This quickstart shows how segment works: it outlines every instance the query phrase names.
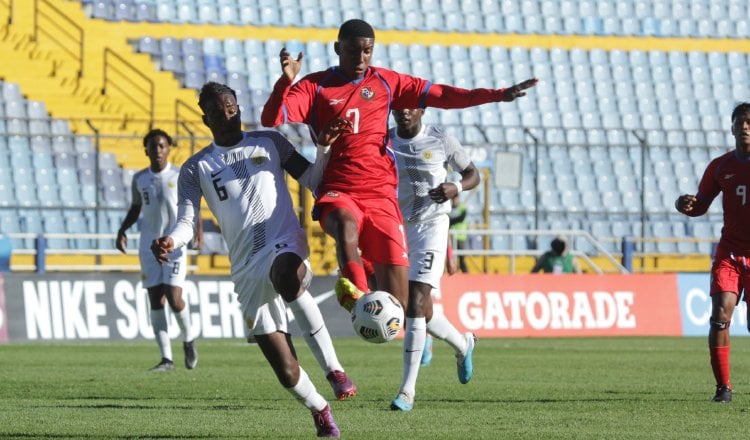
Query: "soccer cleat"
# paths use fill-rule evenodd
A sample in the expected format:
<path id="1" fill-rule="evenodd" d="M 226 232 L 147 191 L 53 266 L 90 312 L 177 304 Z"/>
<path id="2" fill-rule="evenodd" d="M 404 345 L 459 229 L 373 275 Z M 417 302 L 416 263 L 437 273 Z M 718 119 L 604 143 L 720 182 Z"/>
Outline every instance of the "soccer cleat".
<path id="1" fill-rule="evenodd" d="M 422 355 L 420 362 L 420 366 L 424 367 L 430 365 L 433 356 L 432 349 L 433 340 L 432 336 L 428 334 L 426 337 Z"/>
<path id="2" fill-rule="evenodd" d="M 414 402 L 414 399 L 403 392 L 400 392 L 396 398 L 391 402 L 391 409 L 395 411 L 398 410 L 398 411 L 407 412 L 412 410 Z"/>
<path id="3" fill-rule="evenodd" d="M 312 414 L 317 431 L 317 437 L 340 438 L 340 431 L 334 420 L 330 409 L 330 405 L 326 405 L 326 407 L 319 411 L 313 411 Z"/>
<path id="4" fill-rule="evenodd" d="M 184 342 L 183 344 L 185 359 L 185 367 L 188 369 L 192 369 L 196 367 L 198 360 L 198 356 L 197 351 L 195 347 L 195 340 L 188 342 Z"/>
<path id="5" fill-rule="evenodd" d="M 363 294 L 353 283 L 346 278 L 342 277 L 337 280 L 334 288 L 339 304 L 349 312 L 353 309 L 356 302 Z"/>
<path id="6" fill-rule="evenodd" d="M 729 385 L 721 385 L 717 386 L 715 395 L 712 399 L 713 402 L 728 403 L 732 401 L 732 390 Z"/>
<path id="7" fill-rule="evenodd" d="M 472 360 L 473 350 L 476 343 L 476 338 L 473 333 L 467 332 L 465 335 L 467 342 L 467 346 L 466 353 L 463 355 L 456 354 L 457 364 L 457 372 L 459 381 L 461 384 L 465 384 L 469 382 L 473 375 L 473 364 Z"/>
<path id="8" fill-rule="evenodd" d="M 173 361 L 165 358 L 162 358 L 159 364 L 150 369 L 150 371 L 159 372 L 173 371 L 175 369 Z"/>
<path id="9" fill-rule="evenodd" d="M 350 397 L 356 396 L 357 392 L 356 385 L 348 377 L 345 372 L 336 370 L 329 373 L 326 377 L 330 384 L 338 400 L 344 400 Z"/>

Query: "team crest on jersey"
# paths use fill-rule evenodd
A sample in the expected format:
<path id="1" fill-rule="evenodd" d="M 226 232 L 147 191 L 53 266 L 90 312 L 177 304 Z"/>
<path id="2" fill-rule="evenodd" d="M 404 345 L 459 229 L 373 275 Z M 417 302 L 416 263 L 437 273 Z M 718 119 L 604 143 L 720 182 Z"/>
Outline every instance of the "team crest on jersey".
<path id="1" fill-rule="evenodd" d="M 254 156 L 249 159 L 254 166 L 259 167 L 263 165 L 267 159 L 265 156 Z"/>
<path id="2" fill-rule="evenodd" d="M 327 198 L 328 197 L 335 198 L 339 197 L 339 193 L 335 191 L 330 191 L 326 193 Z"/>
<path id="3" fill-rule="evenodd" d="M 425 151 L 422 153 L 423 159 L 424 160 L 430 160 L 432 157 L 432 152 L 430 151 Z"/>
<path id="4" fill-rule="evenodd" d="M 361 88 L 360 96 L 364 99 L 368 101 L 372 99 L 375 95 L 375 93 L 370 86 L 366 86 Z"/>

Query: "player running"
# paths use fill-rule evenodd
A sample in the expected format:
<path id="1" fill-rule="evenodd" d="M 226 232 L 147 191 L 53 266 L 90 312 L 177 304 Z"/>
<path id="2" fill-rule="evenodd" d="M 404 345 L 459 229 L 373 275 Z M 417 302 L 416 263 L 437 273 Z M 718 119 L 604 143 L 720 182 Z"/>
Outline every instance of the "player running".
<path id="1" fill-rule="evenodd" d="M 160 372 L 174 370 L 173 356 L 164 301 L 168 302 L 183 336 L 184 361 L 186 369 L 196 368 L 198 358 L 195 342 L 196 335 L 191 330 L 189 309 L 182 297 L 182 286 L 185 280 L 187 268 L 186 251 L 179 249 L 169 256 L 169 263 L 162 265 L 155 261 L 150 249 L 151 242 L 164 234 L 174 226 L 177 215 L 177 184 L 180 168 L 167 161 L 173 144 L 172 138 L 163 130 L 153 129 L 142 138 L 145 152 L 149 159 L 150 165 L 133 176 L 131 188 L 132 197 L 131 205 L 118 231 L 115 245 L 122 253 L 126 253 L 127 243 L 126 231 L 136 222 L 142 211 L 143 217 L 140 227 L 139 256 L 144 287 L 148 293 L 150 305 L 150 320 L 161 355 L 161 361 L 150 370 Z M 202 229 L 199 222 L 196 232 L 194 246 L 199 249 L 202 236 Z"/>
<path id="2" fill-rule="evenodd" d="M 747 291 L 750 287 L 750 229 L 746 223 L 750 216 L 749 192 L 750 184 L 750 103 L 745 102 L 736 106 L 731 115 L 731 132 L 735 139 L 735 149 L 712 160 L 705 170 L 696 195 L 680 195 L 674 204 L 678 211 L 694 218 L 706 213 L 715 197 L 721 192 L 724 215 L 724 223 L 712 265 L 710 293 L 712 301 L 712 308 L 708 341 L 711 365 L 716 382 L 714 402 L 732 402 L 732 386 L 730 380 L 730 325 L 735 307 L 739 302 L 742 290 L 746 292 L 744 300 L 748 302 Z M 750 331 L 750 308 L 748 308 L 748 328 Z"/>
<path id="3" fill-rule="evenodd" d="M 317 304 L 307 289 L 312 276 L 308 260 L 309 251 L 304 231 L 299 224 L 285 180 L 285 171 L 308 188 L 316 187 L 327 158 L 327 147 L 319 148 L 317 161 L 312 166 L 280 133 L 269 131 L 242 132 L 235 91 L 225 85 L 209 82 L 201 89 L 199 105 L 204 113 L 203 120 L 213 134 L 214 142 L 187 160 L 182 169 L 179 180 L 178 220 L 175 229 L 153 243 L 153 252 L 161 262 L 168 262 L 168 253 L 185 245 L 192 234 L 193 222 L 202 196 L 217 219 L 223 236 L 229 247 L 231 274 L 242 310 L 252 335 L 283 386 L 299 401 L 312 411 L 318 436 L 339 438 L 339 432 L 326 399 L 317 392 L 315 386 L 298 362 L 288 329 L 286 305 L 291 309 L 313 354 L 325 372 L 337 398 L 341 400 L 356 395 L 356 387 L 347 376 L 338 360 L 329 334 Z M 331 124 L 321 131 L 318 144 L 329 145 L 341 133 L 341 124 Z"/>
<path id="4" fill-rule="evenodd" d="M 444 314 L 433 310 L 432 289 L 438 290 L 445 266 L 451 205 L 450 201 L 465 189 L 471 189 L 477 186 L 480 180 L 479 173 L 470 158 L 469 153 L 456 138 L 445 133 L 440 127 L 422 125 L 423 109 L 392 110 L 393 117 L 398 125 L 389 131 L 399 177 L 398 190 L 399 206 L 405 222 L 409 253 L 409 306 L 405 324 L 404 355 L 405 368 L 400 391 L 390 406 L 393 410 L 410 411 L 413 407 L 418 372 L 425 348 L 426 332 L 437 338 L 448 342 L 456 352 L 458 380 L 464 384 L 471 380 L 473 373 L 472 355 L 476 339 L 471 332 L 462 334 L 449 322 Z M 462 175 L 460 182 L 447 182 L 448 166 Z"/>

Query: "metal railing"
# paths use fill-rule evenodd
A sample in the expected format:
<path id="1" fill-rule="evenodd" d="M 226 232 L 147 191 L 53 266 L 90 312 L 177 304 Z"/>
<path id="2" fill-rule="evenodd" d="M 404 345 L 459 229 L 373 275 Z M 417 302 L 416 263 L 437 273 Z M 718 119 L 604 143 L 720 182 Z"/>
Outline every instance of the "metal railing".
<path id="1" fill-rule="evenodd" d="M 62 52 L 78 63 L 78 68 L 77 77 L 82 78 L 84 69 L 84 31 L 79 25 L 47 0 L 34 0 L 34 9 L 32 41 L 39 42 L 39 36 L 43 35 L 60 48 Z M 53 76 L 55 75 L 57 66 L 53 65 Z"/>
<path id="2" fill-rule="evenodd" d="M 153 126 L 155 111 L 155 85 L 153 80 L 120 55 L 109 48 L 105 46 L 104 50 L 103 69 L 103 81 L 101 94 L 105 95 L 109 92 L 108 87 L 115 89 L 148 116 L 149 128 Z M 127 117 L 123 117 L 123 125 L 126 126 L 128 121 Z M 134 80 L 134 75 L 142 80 L 141 82 Z M 120 62 L 119 67 L 114 61 Z M 145 101 L 147 105 L 142 104 Z M 143 87 L 145 83 L 147 87 Z"/>

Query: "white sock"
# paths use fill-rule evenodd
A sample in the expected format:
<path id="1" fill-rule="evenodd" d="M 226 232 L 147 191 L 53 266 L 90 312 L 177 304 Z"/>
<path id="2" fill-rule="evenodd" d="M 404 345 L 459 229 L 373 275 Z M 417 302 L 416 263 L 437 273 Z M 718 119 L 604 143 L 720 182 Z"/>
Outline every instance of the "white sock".
<path id="1" fill-rule="evenodd" d="M 182 311 L 178 312 L 173 312 L 177 323 L 182 333 L 184 342 L 189 342 L 195 339 L 191 331 L 191 327 L 189 309 L 186 303 Z"/>
<path id="2" fill-rule="evenodd" d="M 327 373 L 337 370 L 345 371 L 338 360 L 333 346 L 332 341 L 319 308 L 309 291 L 305 290 L 298 298 L 293 301 L 288 303 L 303 334 L 305 340 L 322 369 Z"/>
<path id="3" fill-rule="evenodd" d="M 444 314 L 433 309 L 433 315 L 430 321 L 426 323 L 427 330 L 434 338 L 446 341 L 455 350 L 456 354 L 463 354 L 466 349 L 466 337 L 461 333 L 449 322 Z"/>
<path id="4" fill-rule="evenodd" d="M 298 383 L 290 388 L 286 388 L 299 402 L 303 403 L 306 407 L 312 411 L 319 411 L 326 407 L 328 403 L 323 396 L 318 393 L 314 385 L 309 378 L 306 372 L 305 372 L 300 365 L 299 369 L 300 371 Z"/>
<path id="5" fill-rule="evenodd" d="M 415 397 L 416 383 L 426 336 L 426 326 L 425 317 L 408 318 L 408 316 L 405 320 L 405 331 L 403 361 L 403 377 L 400 391 L 412 397 Z"/>
<path id="6" fill-rule="evenodd" d="M 172 360 L 172 356 L 171 341 L 168 334 L 168 329 L 166 317 L 166 309 L 159 309 L 157 310 L 151 309 L 150 312 L 151 323 L 154 333 L 155 338 L 160 350 L 162 358 Z"/>

